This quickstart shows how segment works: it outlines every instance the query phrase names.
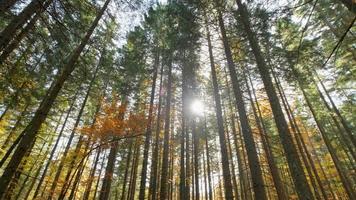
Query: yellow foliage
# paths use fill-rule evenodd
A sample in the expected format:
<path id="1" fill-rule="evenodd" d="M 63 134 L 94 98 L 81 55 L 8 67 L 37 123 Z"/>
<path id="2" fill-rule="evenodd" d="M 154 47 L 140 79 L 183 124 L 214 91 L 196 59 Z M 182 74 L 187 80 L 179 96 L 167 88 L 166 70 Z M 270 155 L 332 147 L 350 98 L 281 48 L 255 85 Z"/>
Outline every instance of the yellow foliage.
<path id="1" fill-rule="evenodd" d="M 114 137 L 121 137 L 126 136 L 130 134 L 134 135 L 139 134 L 143 132 L 146 126 L 147 120 L 143 112 L 138 112 L 136 113 L 130 112 L 126 118 L 125 114 L 127 111 L 127 103 L 120 103 L 116 100 L 114 100 L 110 103 L 103 103 L 102 108 L 103 112 L 97 116 L 94 124 L 90 126 L 85 126 L 79 129 L 80 132 L 89 136 L 95 139 L 102 140 L 112 139 Z"/>

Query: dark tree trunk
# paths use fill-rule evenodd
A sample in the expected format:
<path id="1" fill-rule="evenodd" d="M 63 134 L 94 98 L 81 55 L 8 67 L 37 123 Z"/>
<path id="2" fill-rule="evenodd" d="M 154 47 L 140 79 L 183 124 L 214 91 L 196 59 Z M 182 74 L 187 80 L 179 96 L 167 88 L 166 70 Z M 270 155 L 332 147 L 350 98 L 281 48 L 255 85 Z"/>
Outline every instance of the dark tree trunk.
<path id="1" fill-rule="evenodd" d="M 104 153 L 104 156 L 102 160 L 101 165 L 99 172 L 99 176 L 98 176 L 94 192 L 93 199 L 96 199 L 96 196 L 98 191 L 100 180 L 104 167 L 104 162 L 106 161 L 107 157 L 106 153 Z"/>
<path id="2" fill-rule="evenodd" d="M 87 185 L 84 192 L 83 199 L 84 200 L 88 200 L 89 198 L 92 186 L 92 184 L 94 181 L 94 176 L 97 168 L 100 155 L 102 151 L 102 148 L 99 148 L 97 151 L 97 152 L 93 166 L 90 172 L 90 174 L 87 181 Z"/>
<path id="3" fill-rule="evenodd" d="M 147 173 L 148 157 L 151 139 L 152 131 L 152 121 L 153 115 L 152 117 L 153 109 L 153 105 L 155 97 L 156 81 L 158 72 L 159 58 L 159 54 L 160 53 L 156 52 L 154 64 L 154 70 L 152 83 L 150 101 L 148 119 L 146 130 L 145 140 L 144 147 L 142 168 L 141 173 L 141 177 L 139 195 L 139 200 L 144 200 L 145 198 L 146 181 L 147 177 Z"/>
<path id="4" fill-rule="evenodd" d="M 169 56 L 168 61 L 167 59 L 168 73 L 167 94 L 166 101 L 165 120 L 163 146 L 162 166 L 161 173 L 160 197 L 160 199 L 167 199 L 168 197 L 167 191 L 168 181 L 168 167 L 169 165 L 168 161 L 169 149 L 170 121 L 170 117 L 172 89 L 172 59 L 169 57 L 172 56 L 173 55 L 167 55 Z"/>
<path id="5" fill-rule="evenodd" d="M 249 14 L 246 7 L 242 4 L 240 0 L 236 0 L 238 7 L 238 11 L 251 48 L 256 60 L 257 66 L 263 82 L 268 97 L 270 102 L 275 121 L 282 143 L 293 180 L 298 195 L 300 199 L 310 200 L 314 199 L 313 195 L 309 187 L 307 179 L 304 173 L 302 164 L 299 159 L 294 159 L 298 157 L 298 153 L 295 146 L 281 107 L 280 103 L 272 82 L 269 71 L 268 67 L 262 55 L 261 49 L 260 49 L 257 38 L 251 27 L 249 19 Z"/>
<path id="6" fill-rule="evenodd" d="M 287 193 L 281 179 L 280 174 L 278 168 L 276 164 L 275 158 L 271 150 L 270 142 L 269 142 L 264 122 L 261 118 L 262 116 L 261 111 L 258 104 L 254 88 L 252 84 L 252 80 L 248 77 L 251 85 L 253 96 L 255 99 L 255 101 L 253 101 L 252 95 L 250 90 L 248 80 L 247 82 L 246 74 L 244 74 L 244 78 L 246 83 L 247 88 L 251 103 L 252 108 L 255 118 L 258 130 L 259 130 L 261 137 L 263 148 L 266 154 L 267 161 L 272 175 L 273 182 L 275 186 L 278 197 L 280 200 L 287 199 L 288 197 Z"/>
<path id="7" fill-rule="evenodd" d="M 206 25 L 207 37 L 209 49 L 209 54 L 211 70 L 213 83 L 213 91 L 215 103 L 216 111 L 216 115 L 218 127 L 218 131 L 220 144 L 220 151 L 222 159 L 222 164 L 224 181 L 225 191 L 225 198 L 229 200 L 233 200 L 233 193 L 231 181 L 231 175 L 229 167 L 228 151 L 227 150 L 225 134 L 224 129 L 224 125 L 221 106 L 221 102 L 220 98 L 218 81 L 217 79 L 215 66 L 213 54 L 211 44 L 210 37 L 210 33 L 207 23 Z"/>
<path id="8" fill-rule="evenodd" d="M 149 199 L 155 200 L 157 196 L 157 183 L 158 181 L 157 176 L 158 172 L 159 148 L 159 143 L 160 141 L 159 136 L 161 128 L 161 116 L 162 98 L 163 74 L 163 64 L 162 64 L 160 72 L 160 78 L 159 95 L 157 113 L 156 127 L 155 134 L 154 146 L 152 155 L 151 176 L 149 190 Z"/>
<path id="9" fill-rule="evenodd" d="M 209 200 L 213 200 L 213 190 L 211 174 L 210 161 L 210 155 L 208 143 L 208 136 L 207 132 L 208 130 L 206 121 L 206 117 L 204 115 L 204 125 L 205 141 L 206 160 L 207 166 L 208 183 L 209 193 Z"/>
<path id="10" fill-rule="evenodd" d="M 218 15 L 219 24 L 223 42 L 230 75 L 237 106 L 244 140 L 247 153 L 248 162 L 251 173 L 254 194 L 256 199 L 260 199 L 262 200 L 267 199 L 263 180 L 261 168 L 259 162 L 255 144 L 247 116 L 245 105 L 243 99 L 243 94 L 237 76 L 229 43 L 226 34 L 225 26 L 223 20 L 221 12 L 219 12 Z"/>
<path id="11" fill-rule="evenodd" d="M 199 146 L 199 136 L 196 129 L 196 123 L 195 119 L 193 119 L 192 124 L 192 131 L 194 147 L 194 165 L 195 183 L 195 199 L 198 200 L 200 199 L 199 184 L 199 168 L 200 164 L 199 159 L 199 151 L 200 153 Z"/>
<path id="12" fill-rule="evenodd" d="M 45 167 L 43 171 L 40 179 L 34 194 L 32 198 L 35 200 L 41 188 L 43 182 L 46 176 L 47 171 L 49 167 L 57 149 L 59 143 L 62 138 L 62 135 L 66 126 L 67 122 L 72 111 L 74 107 L 74 105 L 76 101 L 77 96 L 80 90 L 78 88 L 77 91 L 67 112 L 65 119 L 63 123 L 57 139 L 54 146 L 53 147 Z"/>
<path id="13" fill-rule="evenodd" d="M 131 141 L 129 141 L 129 145 L 127 157 L 126 161 L 124 177 L 123 182 L 122 192 L 121 196 L 121 200 L 125 200 L 126 198 L 126 193 L 127 193 L 126 189 L 128 176 L 130 163 L 131 162 L 132 152 L 133 150 L 132 146 L 133 148 L 134 139 L 131 139 Z"/>
<path id="14" fill-rule="evenodd" d="M 130 200 L 134 200 L 135 196 L 136 184 L 137 174 L 137 170 L 139 161 L 140 149 L 140 142 L 138 141 L 136 141 L 134 153 L 134 157 L 131 169 L 130 182 L 129 184 L 128 197 L 127 199 Z"/>
<path id="15" fill-rule="evenodd" d="M 107 162 L 106 169 L 104 175 L 102 186 L 100 191 L 99 200 L 108 200 L 110 192 L 112 179 L 113 175 L 116 156 L 118 149 L 118 143 L 116 142 L 111 146 L 110 151 Z"/>

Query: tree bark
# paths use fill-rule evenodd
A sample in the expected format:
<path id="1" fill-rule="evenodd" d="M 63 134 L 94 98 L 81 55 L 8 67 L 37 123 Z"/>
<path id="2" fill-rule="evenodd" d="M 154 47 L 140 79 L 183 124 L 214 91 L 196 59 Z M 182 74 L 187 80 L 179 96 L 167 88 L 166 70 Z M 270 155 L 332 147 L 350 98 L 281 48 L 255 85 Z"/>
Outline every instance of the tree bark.
<path id="1" fill-rule="evenodd" d="M 237 106 L 244 140 L 247 153 L 248 162 L 250 171 L 251 171 L 251 175 L 253 187 L 255 198 L 263 200 L 267 199 L 260 165 L 257 154 L 255 142 L 253 137 L 247 116 L 245 105 L 243 98 L 243 93 L 241 89 L 234 64 L 229 42 L 228 42 L 226 34 L 225 26 L 223 20 L 221 12 L 219 12 L 218 15 L 219 24 L 223 42 L 230 75 Z"/>
<path id="2" fill-rule="evenodd" d="M 139 200 L 144 200 L 145 198 L 145 191 L 146 185 L 147 173 L 148 157 L 151 139 L 152 133 L 152 121 L 153 115 L 152 117 L 153 111 L 153 107 L 155 96 L 156 82 L 158 71 L 159 60 L 159 56 L 160 56 L 158 52 L 155 52 L 155 56 L 154 67 L 153 77 L 151 89 L 150 102 L 149 108 L 148 119 L 146 130 L 145 140 L 144 147 L 143 160 L 141 173 L 141 177 L 139 193 Z"/>
<path id="3" fill-rule="evenodd" d="M 97 152 L 93 166 L 90 172 L 90 174 L 87 181 L 87 185 L 84 192 L 83 199 L 84 200 L 88 200 L 90 195 L 90 193 L 92 186 L 93 181 L 94 183 L 94 178 L 95 172 L 97 168 L 99 159 L 102 149 L 103 148 L 99 148 L 97 151 Z"/>
<path id="4" fill-rule="evenodd" d="M 252 84 L 252 80 L 248 77 L 252 88 L 252 94 L 251 95 L 251 89 L 250 91 L 248 80 L 247 82 L 246 74 L 244 74 L 244 78 L 246 83 L 247 88 L 250 98 L 252 108 L 255 118 L 258 130 L 259 130 L 261 137 L 263 148 L 265 152 L 268 163 L 272 176 L 273 182 L 275 186 L 278 197 L 280 200 L 287 199 L 288 199 L 288 196 L 284 186 L 282 182 L 278 168 L 276 164 L 275 158 L 272 153 L 270 143 L 268 140 L 268 138 L 264 122 L 261 118 L 261 111 L 258 104 L 256 97 L 255 91 Z M 252 95 L 255 99 L 255 101 L 253 101 Z"/>
<path id="5" fill-rule="evenodd" d="M 154 200 L 156 200 L 157 194 L 157 177 L 158 171 L 159 147 L 159 143 L 160 141 L 159 136 L 161 128 L 161 115 L 162 99 L 163 93 L 162 95 L 163 77 L 163 64 L 162 64 L 160 72 L 160 78 L 159 95 L 157 113 L 156 127 L 155 134 L 154 146 L 152 155 L 151 176 L 149 190 L 149 199 Z"/>
<path id="6" fill-rule="evenodd" d="M 218 126 L 218 130 L 220 145 L 220 151 L 222 159 L 223 176 L 224 180 L 225 192 L 225 198 L 229 200 L 233 200 L 233 193 L 231 179 L 231 175 L 229 167 L 228 151 L 227 150 L 223 119 L 222 115 L 221 102 L 220 98 L 218 81 L 217 79 L 214 59 L 211 44 L 210 37 L 210 33 L 207 23 L 206 26 L 207 38 L 209 50 L 209 55 L 211 71 L 213 83 L 213 94 L 215 102 L 216 114 L 217 122 Z"/>
<path id="7" fill-rule="evenodd" d="M 275 121 L 282 143 L 293 180 L 298 195 L 300 199 L 310 200 L 314 199 L 313 195 L 309 187 L 307 179 L 304 173 L 302 164 L 299 159 L 294 159 L 298 157 L 298 154 L 295 146 L 285 118 L 277 95 L 272 82 L 269 71 L 268 67 L 262 55 L 261 49 L 260 49 L 257 38 L 251 27 L 249 19 L 249 14 L 246 7 L 241 2 L 241 0 L 236 0 L 238 7 L 238 11 L 251 48 L 256 60 L 257 66 L 260 74 L 271 106 Z"/>
<path id="8" fill-rule="evenodd" d="M 110 149 L 110 153 L 109 154 L 105 172 L 102 185 L 100 192 L 99 200 L 108 200 L 110 192 L 112 179 L 113 177 L 114 168 L 116 157 L 116 156 L 118 149 L 118 144 L 116 141 Z"/>
<path id="9" fill-rule="evenodd" d="M 172 59 L 169 57 L 172 56 L 173 55 L 167 55 L 169 56 L 168 61 L 167 59 L 168 71 L 168 76 L 167 91 L 165 116 L 165 120 L 163 146 L 162 166 L 161 171 L 161 176 L 160 195 L 160 199 L 167 199 L 168 197 L 167 191 L 168 181 L 168 164 L 169 166 L 168 160 L 169 150 L 170 120 L 170 112 L 171 108 L 170 107 L 171 103 L 172 89 Z"/>
<path id="10" fill-rule="evenodd" d="M 62 135 L 63 133 L 70 115 L 74 107 L 74 105 L 76 101 L 77 96 L 80 90 L 78 88 L 77 91 L 67 112 L 65 119 L 63 123 L 57 139 L 54 146 L 53 147 L 45 167 L 43 171 L 40 179 L 34 194 L 32 198 L 35 199 L 36 199 L 46 175 L 47 171 L 57 149 L 59 143 L 62 138 Z"/>

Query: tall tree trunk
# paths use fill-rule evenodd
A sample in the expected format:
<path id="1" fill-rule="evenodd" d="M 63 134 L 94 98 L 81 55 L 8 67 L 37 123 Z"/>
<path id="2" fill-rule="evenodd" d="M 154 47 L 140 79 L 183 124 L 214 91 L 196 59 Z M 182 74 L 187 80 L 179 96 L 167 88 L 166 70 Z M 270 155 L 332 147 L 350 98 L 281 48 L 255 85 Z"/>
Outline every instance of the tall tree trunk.
<path id="1" fill-rule="evenodd" d="M 218 81 L 217 79 L 214 59 L 212 49 L 210 37 L 210 33 L 207 22 L 206 24 L 207 40 L 208 41 L 209 53 L 210 64 L 212 76 L 213 84 L 213 94 L 215 102 L 216 114 L 217 122 L 218 126 L 218 130 L 220 145 L 220 151 L 222 159 L 222 164 L 224 181 L 225 191 L 225 198 L 229 200 L 233 200 L 233 193 L 231 181 L 231 176 L 229 166 L 229 161 L 227 156 L 228 154 L 224 129 L 224 125 L 221 106 L 221 102 L 220 98 Z"/>
<path id="2" fill-rule="evenodd" d="M 129 144 L 128 152 L 126 161 L 124 177 L 123 182 L 122 192 L 121 196 L 121 200 L 125 200 L 126 195 L 127 191 L 126 192 L 127 181 L 129 169 L 129 167 L 131 160 L 133 148 L 131 147 L 133 147 L 134 139 L 130 139 Z"/>
<path id="3" fill-rule="evenodd" d="M 313 195 L 309 187 L 307 179 L 304 173 L 302 164 L 299 159 L 294 159 L 299 157 L 286 121 L 277 95 L 272 82 L 269 71 L 268 67 L 262 55 L 261 49 L 260 49 L 257 38 L 251 27 L 249 19 L 249 14 L 246 7 L 241 2 L 241 0 L 236 0 L 238 7 L 238 11 L 251 48 L 256 60 L 257 66 L 267 93 L 274 117 L 274 118 L 282 143 L 293 180 L 297 193 L 300 199 L 306 199 L 310 200 L 314 199 Z"/>
<path id="4" fill-rule="evenodd" d="M 193 119 L 192 122 L 192 131 L 194 147 L 194 165 L 195 183 L 195 199 L 198 200 L 200 199 L 199 184 L 199 165 L 200 167 L 199 156 L 200 151 L 199 148 L 199 136 L 196 129 L 196 119 Z"/>
<path id="5" fill-rule="evenodd" d="M 320 133 L 329 152 L 334 163 L 336 169 L 340 178 L 342 184 L 349 198 L 352 199 L 356 198 L 356 194 L 354 193 L 352 188 L 349 186 L 351 186 L 345 174 L 344 175 L 344 170 L 342 169 L 340 161 L 338 157 L 335 152 L 335 150 L 332 146 L 330 141 L 322 124 L 317 117 L 316 111 L 314 109 L 307 95 L 302 82 L 300 79 L 299 75 L 290 59 L 288 52 L 287 51 L 287 55 L 288 61 L 293 73 L 293 75 L 296 79 L 298 83 L 303 95 L 308 107 L 311 112 Z"/>
<path id="6" fill-rule="evenodd" d="M 100 67 L 101 67 L 101 63 L 99 61 L 99 64 L 96 69 L 92 78 L 89 85 L 77 116 L 76 119 L 75 123 L 73 127 L 67 143 L 63 154 L 63 158 L 60 163 L 51 187 L 49 198 L 52 198 L 53 193 L 57 185 L 57 182 L 60 176 L 65 163 L 65 159 L 63 159 L 67 157 L 69 151 L 77 129 L 81 120 L 82 115 L 88 99 L 92 88 L 96 79 L 96 76 Z M 76 160 L 76 156 L 75 156 L 71 159 L 70 164 L 70 166 L 65 177 L 65 180 L 69 180 L 70 175 L 74 166 Z M 83 137 L 81 134 L 75 149 L 75 154 L 78 154 L 80 149 L 83 142 Z M 63 186 L 60 195 L 61 196 L 66 188 L 68 184 L 68 181 L 66 181 Z M 100 108 L 98 106 L 96 112 L 97 113 L 98 112 Z"/>
<path id="7" fill-rule="evenodd" d="M 108 200 L 110 192 L 112 179 L 113 177 L 114 168 L 116 157 L 116 156 L 118 149 L 118 143 L 116 142 L 111 146 L 110 150 L 107 163 L 106 165 L 106 169 L 104 175 L 102 186 L 100 191 L 99 200 Z"/>
<path id="8" fill-rule="evenodd" d="M 288 198 L 287 193 L 281 179 L 279 171 L 277 166 L 276 163 L 274 155 L 272 154 L 270 142 L 269 143 L 268 138 L 266 130 L 265 125 L 262 119 L 261 111 L 258 104 L 254 88 L 252 84 L 252 79 L 248 76 L 249 81 L 252 89 L 253 96 L 255 100 L 254 102 L 253 100 L 250 88 L 249 89 L 249 84 L 246 77 L 247 76 L 244 72 L 245 85 L 246 83 L 248 93 L 250 98 L 251 104 L 252 109 L 254 114 L 257 126 L 258 129 L 261 137 L 263 148 L 265 152 L 267 160 L 272 176 L 273 182 L 275 186 L 278 197 L 281 200 L 286 199 Z"/>
<path id="9" fill-rule="evenodd" d="M 186 119 L 185 128 L 185 161 L 186 165 L 185 168 L 186 174 L 185 193 L 185 197 L 186 199 L 190 199 L 191 197 L 191 189 L 192 177 L 191 164 L 190 143 L 190 136 L 189 132 L 190 124 L 190 120 Z"/>
<path id="10" fill-rule="evenodd" d="M 159 156 L 158 158 L 159 152 L 159 144 L 160 140 L 159 136 L 161 128 L 161 115 L 162 99 L 163 93 L 162 95 L 163 90 L 162 85 L 163 87 L 163 64 L 161 64 L 160 76 L 159 95 L 157 113 L 156 128 L 155 133 L 154 146 L 152 156 L 151 175 L 149 187 L 149 199 L 154 200 L 156 200 L 157 194 L 157 186 L 158 178 L 157 180 L 158 168 L 158 164 Z"/>
<path id="11" fill-rule="evenodd" d="M 106 152 L 105 152 L 100 166 L 101 166 L 99 171 L 99 175 L 97 179 L 97 181 L 95 187 L 93 198 L 94 199 L 96 199 L 96 197 L 98 190 L 101 177 L 104 167 L 104 162 L 106 161 L 107 157 Z"/>
<path id="12" fill-rule="evenodd" d="M 134 200 L 135 196 L 136 185 L 137 175 L 137 171 L 139 160 L 141 142 L 139 139 L 136 141 L 134 153 L 134 158 L 132 163 L 130 179 L 128 194 L 128 196 L 127 200 Z"/>
<path id="13" fill-rule="evenodd" d="M 97 154 L 96 154 L 92 169 L 91 170 L 87 181 L 87 185 L 86 185 L 83 197 L 83 200 L 88 200 L 89 198 L 92 186 L 92 184 L 94 181 L 94 176 L 97 168 L 100 155 L 102 151 L 102 148 L 100 148 L 97 150 Z"/>
<path id="14" fill-rule="evenodd" d="M 71 192 L 69 196 L 68 200 L 73 200 L 75 198 L 76 194 L 78 191 L 78 189 L 77 189 L 80 183 L 81 178 L 83 173 L 83 171 L 86 166 L 88 161 L 89 161 L 88 157 L 84 157 L 77 168 L 79 169 L 77 170 L 76 171 L 76 175 L 75 172 L 70 180 L 70 181 L 73 180 L 75 174 L 75 180 L 74 178 L 73 186 L 71 188 Z M 90 145 L 90 141 L 87 141 L 86 144 L 84 151 L 86 153 L 88 153 L 88 149 L 91 147 L 89 146 L 93 147 L 91 146 L 93 145 Z M 65 192 L 64 195 L 65 197 Z M 68 188 L 67 189 L 68 191 Z"/>
<path id="15" fill-rule="evenodd" d="M 82 40 L 78 47 L 74 50 L 67 63 L 63 66 L 63 70 L 52 84 L 50 89 L 47 91 L 47 95 L 45 96 L 31 121 L 28 125 L 23 132 L 25 134 L 4 171 L 3 175 L 0 179 L 0 197 L 2 196 L 15 172 L 26 153 L 34 142 L 35 142 L 37 133 L 45 119 L 55 100 L 64 83 L 68 78 L 72 72 L 75 68 L 75 64 L 79 57 L 82 51 L 88 42 L 92 34 L 108 5 L 111 0 L 106 0 L 106 1 L 99 13 L 97 15 L 91 26 Z"/>
<path id="16" fill-rule="evenodd" d="M 47 171 L 55 154 L 55 153 L 57 150 L 58 145 L 62 138 L 62 135 L 66 126 L 67 122 L 72 111 L 74 107 L 75 101 L 76 103 L 77 96 L 80 90 L 78 88 L 77 91 L 68 110 L 64 121 L 62 125 L 61 129 L 59 133 L 56 141 L 53 147 L 45 167 L 43 171 L 40 179 L 34 194 L 32 198 L 35 199 L 37 199 L 36 198 L 44 180 L 46 176 Z"/>
<path id="17" fill-rule="evenodd" d="M 209 196 L 209 200 L 213 200 L 213 190 L 211 174 L 210 161 L 210 155 L 208 143 L 208 136 L 207 132 L 208 130 L 206 121 L 206 117 L 204 115 L 204 125 L 205 141 L 206 160 L 207 164 L 207 170 L 208 180 Z"/>
<path id="18" fill-rule="evenodd" d="M 183 111 L 182 114 L 182 123 L 181 128 L 182 128 L 181 132 L 180 141 L 180 177 L 179 190 L 179 194 L 180 200 L 185 200 L 186 195 L 185 192 L 186 182 L 185 163 L 185 129 L 186 125 L 185 124 L 185 119 Z M 184 108 L 181 109 L 184 110 Z"/>
<path id="19" fill-rule="evenodd" d="M 162 166 L 161 173 L 160 197 L 161 200 L 168 198 L 167 190 L 168 182 L 168 161 L 169 149 L 170 121 L 170 117 L 172 89 L 172 59 L 170 53 L 167 61 L 168 71 L 168 72 L 167 95 L 166 100 L 165 120 L 163 146 Z"/>
<path id="20" fill-rule="evenodd" d="M 152 130 L 153 107 L 155 96 L 156 82 L 158 71 L 159 60 L 159 56 L 160 56 L 158 52 L 155 52 L 155 56 L 154 67 L 153 77 L 151 89 L 150 103 L 149 107 L 148 120 L 147 124 L 146 131 L 144 146 L 143 160 L 141 173 L 141 177 L 139 195 L 139 200 L 144 200 L 145 198 L 145 193 L 147 174 L 147 169 L 150 144 L 151 140 Z"/>
<path id="21" fill-rule="evenodd" d="M 257 154 L 256 147 L 247 116 L 245 105 L 243 99 L 243 94 L 237 76 L 229 43 L 226 34 L 225 26 L 223 20 L 221 12 L 219 12 L 218 15 L 219 24 L 223 42 L 230 75 L 237 106 L 241 125 L 242 129 L 242 133 L 244 138 L 245 146 L 247 153 L 248 162 L 251 173 L 254 194 L 256 199 L 260 199 L 262 200 L 267 199 L 260 165 Z"/>
<path id="22" fill-rule="evenodd" d="M 207 176 L 207 172 L 205 171 L 207 171 L 206 167 L 207 161 L 205 157 L 206 157 L 204 152 L 202 155 L 203 159 L 203 163 L 202 165 L 203 169 L 204 183 L 204 187 L 205 195 L 204 193 L 205 199 L 206 200 L 208 200 L 209 196 L 208 185 Z"/>
<path id="23" fill-rule="evenodd" d="M 186 167 L 186 163 L 189 163 L 189 160 L 186 160 L 186 156 L 188 156 L 188 150 L 186 146 L 186 139 L 188 134 L 187 129 L 188 125 L 187 114 L 187 83 L 187 69 L 186 65 L 183 66 L 182 75 L 182 112 L 181 120 L 182 126 L 181 124 L 182 131 L 181 129 L 180 146 L 180 187 L 179 194 L 180 200 L 184 200 L 189 198 L 189 192 L 186 191 L 189 180 L 187 180 Z"/>

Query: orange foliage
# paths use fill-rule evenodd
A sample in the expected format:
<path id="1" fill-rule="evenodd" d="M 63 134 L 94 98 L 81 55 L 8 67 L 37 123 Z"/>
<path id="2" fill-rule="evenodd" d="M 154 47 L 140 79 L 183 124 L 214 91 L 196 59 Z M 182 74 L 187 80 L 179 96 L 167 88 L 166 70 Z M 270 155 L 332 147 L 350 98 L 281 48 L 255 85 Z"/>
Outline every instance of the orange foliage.
<path id="1" fill-rule="evenodd" d="M 104 140 L 111 139 L 115 137 L 122 137 L 135 135 L 142 134 L 146 126 L 147 120 L 143 112 L 136 112 L 138 113 L 130 112 L 126 118 L 125 114 L 127 110 L 127 103 L 120 103 L 114 99 L 111 103 L 103 103 L 102 109 L 102 113 L 97 116 L 93 125 L 89 126 L 84 126 L 78 130 L 82 133 L 88 135 L 92 138 L 100 140 Z"/>

